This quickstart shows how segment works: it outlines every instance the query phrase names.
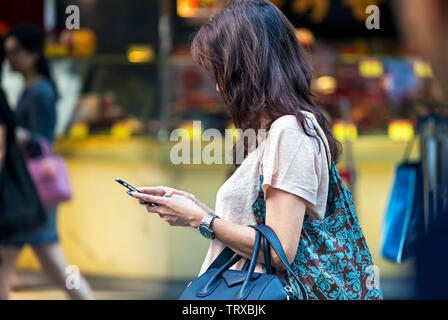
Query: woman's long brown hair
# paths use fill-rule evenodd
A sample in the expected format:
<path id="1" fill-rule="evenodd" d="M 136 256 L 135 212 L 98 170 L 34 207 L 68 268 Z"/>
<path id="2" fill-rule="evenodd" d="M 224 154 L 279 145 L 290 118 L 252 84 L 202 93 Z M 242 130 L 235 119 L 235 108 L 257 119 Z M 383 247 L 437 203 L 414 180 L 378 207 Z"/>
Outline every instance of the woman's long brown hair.
<path id="1" fill-rule="evenodd" d="M 266 0 L 230 0 L 221 13 L 202 26 L 195 36 L 191 48 L 192 57 L 200 65 L 209 71 L 215 78 L 221 95 L 228 108 L 236 128 L 244 130 L 262 128 L 262 117 L 269 119 L 268 130 L 273 121 L 284 115 L 295 115 L 307 135 L 318 138 L 308 131 L 305 118 L 301 110 L 312 112 L 324 132 L 328 141 L 333 162 L 337 162 L 343 148 L 332 134 L 328 121 L 313 101 L 311 89 L 312 69 L 303 48 L 297 39 L 292 25 L 279 9 Z"/>

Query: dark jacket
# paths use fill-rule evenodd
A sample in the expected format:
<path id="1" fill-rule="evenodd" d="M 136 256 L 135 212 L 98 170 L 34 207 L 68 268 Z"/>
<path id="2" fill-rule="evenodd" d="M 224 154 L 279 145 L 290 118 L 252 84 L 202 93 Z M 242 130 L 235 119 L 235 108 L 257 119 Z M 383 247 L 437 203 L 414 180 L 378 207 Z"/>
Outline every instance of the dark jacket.
<path id="1" fill-rule="evenodd" d="M 0 118 L 7 131 L 6 151 L 3 166 L 0 170 L 0 244 L 25 235 L 34 231 L 46 222 L 46 214 L 38 196 L 37 191 L 27 169 L 22 150 L 20 149 L 15 140 L 15 122 L 13 114 L 7 104 L 3 91 L 0 88 Z"/>

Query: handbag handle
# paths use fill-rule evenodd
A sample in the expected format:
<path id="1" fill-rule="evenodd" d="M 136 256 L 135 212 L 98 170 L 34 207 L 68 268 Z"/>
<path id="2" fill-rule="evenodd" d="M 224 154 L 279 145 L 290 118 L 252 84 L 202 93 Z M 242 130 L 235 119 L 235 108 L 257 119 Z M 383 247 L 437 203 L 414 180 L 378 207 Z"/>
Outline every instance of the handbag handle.
<path id="1" fill-rule="evenodd" d="M 264 256 L 266 273 L 269 274 L 273 274 L 271 263 L 270 258 L 271 260 L 270 253 L 270 247 L 269 243 L 265 237 L 263 235 L 262 239 L 263 243 Z M 250 260 L 246 260 L 245 264 L 243 266 L 242 271 L 247 271 L 249 270 Z"/>
<path id="2" fill-rule="evenodd" d="M 331 159 L 328 159 L 328 152 L 327 147 L 321 135 L 315 125 L 313 121 L 311 119 L 311 122 L 315 131 L 317 135 L 321 140 L 325 150 L 325 154 L 327 161 L 327 163 L 331 161 Z M 331 171 L 333 163 L 329 163 L 328 168 L 329 174 L 331 177 Z"/>
<path id="3" fill-rule="evenodd" d="M 296 280 L 304 300 L 308 300 L 308 295 L 305 289 L 298 276 L 294 272 L 291 267 L 288 261 L 280 241 L 275 233 L 269 226 L 263 225 L 257 225 L 253 226 L 250 226 L 258 231 L 265 237 L 272 247 L 289 272 L 293 275 Z"/>
<path id="4" fill-rule="evenodd" d="M 218 280 L 222 273 L 231 267 L 241 259 L 242 257 L 234 252 L 234 251 L 227 247 L 218 257 L 212 264 L 208 269 L 215 268 L 219 268 L 215 273 L 198 293 L 199 296 L 205 296 L 209 295 L 214 288 Z M 247 288 L 243 288 L 249 284 L 250 284 L 253 274 L 255 267 L 256 262 L 258 255 L 260 243 L 260 233 L 257 231 L 254 247 L 253 253 L 248 272 L 242 288 L 246 293 Z M 242 300 L 244 296 L 240 297 L 243 292 L 241 289 L 237 298 Z M 225 259 L 229 257 L 232 252 L 233 256 L 225 262 Z M 255 261 L 255 263 L 252 262 Z"/>
<path id="5" fill-rule="evenodd" d="M 52 154 L 51 149 L 49 143 L 45 137 L 41 136 L 39 136 L 38 139 L 38 141 L 42 151 L 42 155 L 45 157 L 49 156 Z"/>
<path id="6" fill-rule="evenodd" d="M 265 264 L 267 261 L 271 274 L 272 272 L 270 261 L 269 244 L 273 248 L 290 273 L 296 280 L 304 300 L 308 300 L 308 295 L 298 276 L 293 271 L 286 257 L 280 241 L 273 230 L 269 226 L 264 225 L 249 226 L 257 230 L 256 235 L 253 253 L 250 262 L 248 273 L 241 289 L 237 296 L 240 300 L 244 298 L 250 288 L 250 282 L 252 279 L 254 271 L 257 261 L 261 238 L 264 238 L 269 245 L 265 245 L 264 241 Z M 223 272 L 232 266 L 242 258 L 230 248 L 226 247 L 210 266 L 207 270 L 214 268 L 219 268 L 217 271 L 200 291 L 199 294 L 205 296 L 209 294 L 214 288 L 218 278 Z M 265 258 L 269 256 L 269 260 Z"/>
<path id="7" fill-rule="evenodd" d="M 239 292 L 238 291 L 237 299 L 241 300 L 245 298 L 248 293 L 250 289 L 250 284 L 257 262 L 259 253 L 260 245 L 260 233 L 257 229 L 254 247 L 252 256 L 247 274 L 243 284 Z"/>
<path id="8" fill-rule="evenodd" d="M 415 141 L 418 139 L 415 136 L 411 139 L 410 139 L 406 145 L 405 151 L 404 151 L 401 163 L 405 163 L 409 161 L 410 155 L 412 151 L 413 146 L 415 145 Z"/>
<path id="9" fill-rule="evenodd" d="M 270 246 L 268 241 L 264 235 L 263 238 L 263 245 L 265 264 L 266 272 L 269 274 L 273 274 L 272 268 L 271 265 Z"/>

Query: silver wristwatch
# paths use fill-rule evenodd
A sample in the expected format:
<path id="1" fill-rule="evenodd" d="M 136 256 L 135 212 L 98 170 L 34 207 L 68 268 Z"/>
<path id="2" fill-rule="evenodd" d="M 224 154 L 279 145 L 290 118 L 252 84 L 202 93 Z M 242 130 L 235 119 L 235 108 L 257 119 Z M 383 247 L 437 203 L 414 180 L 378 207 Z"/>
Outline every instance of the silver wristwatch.
<path id="1" fill-rule="evenodd" d="M 219 218 L 218 216 L 213 213 L 209 213 L 205 216 L 204 216 L 198 228 L 198 229 L 203 236 L 208 239 L 213 239 L 215 238 L 213 230 L 211 228 L 211 224 L 214 218 Z"/>

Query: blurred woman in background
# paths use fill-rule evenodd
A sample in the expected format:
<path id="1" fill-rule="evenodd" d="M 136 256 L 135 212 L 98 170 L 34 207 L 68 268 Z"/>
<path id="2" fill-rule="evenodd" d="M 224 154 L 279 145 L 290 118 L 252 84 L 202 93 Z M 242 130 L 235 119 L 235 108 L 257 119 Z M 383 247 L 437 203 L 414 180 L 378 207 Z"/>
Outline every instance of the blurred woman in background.
<path id="1" fill-rule="evenodd" d="M 56 87 L 50 75 L 47 62 L 43 54 L 44 42 L 42 34 L 37 27 L 30 25 L 22 25 L 11 29 L 5 38 L 4 43 L 5 54 L 13 71 L 21 73 L 24 79 L 24 90 L 20 98 L 15 112 L 17 127 L 15 132 L 17 140 L 30 158 L 41 155 L 40 139 L 45 138 L 51 146 L 54 140 L 56 120 L 56 108 L 57 92 Z M 56 225 L 56 208 L 47 209 L 47 223 L 35 232 L 21 239 L 16 239 L 9 241 L 0 241 L 0 248 L 2 256 L 2 267 L 0 271 L 0 283 L 9 284 L 11 272 L 22 247 L 26 244 L 30 244 L 44 271 L 74 299 L 92 299 L 91 291 L 86 281 L 81 276 L 79 290 L 69 290 L 66 286 L 66 276 L 65 271 L 68 266 L 60 245 Z M 9 285 L 1 285 L 0 298 L 8 298 Z"/>

